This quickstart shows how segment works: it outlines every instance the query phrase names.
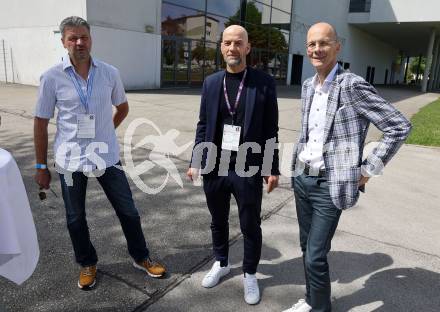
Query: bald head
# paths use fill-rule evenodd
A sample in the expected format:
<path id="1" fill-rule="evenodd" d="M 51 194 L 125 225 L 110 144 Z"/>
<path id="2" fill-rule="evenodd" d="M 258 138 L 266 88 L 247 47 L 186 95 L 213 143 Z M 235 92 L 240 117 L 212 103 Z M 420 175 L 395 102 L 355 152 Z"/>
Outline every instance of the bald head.
<path id="1" fill-rule="evenodd" d="M 246 29 L 239 25 L 231 25 L 223 31 L 221 47 L 221 51 L 226 64 L 227 71 L 232 72 L 238 72 L 243 71 L 246 67 L 246 56 L 250 51 L 250 45 L 248 39 L 248 34 Z"/>
<path id="2" fill-rule="evenodd" d="M 320 22 L 311 26 L 308 32 L 307 37 L 309 37 L 309 34 L 319 32 L 325 35 L 332 40 L 337 41 L 338 41 L 338 38 L 337 33 L 333 26 L 328 23 L 324 22 Z"/>
<path id="3" fill-rule="evenodd" d="M 307 40 L 306 44 L 307 50 L 307 55 L 312 65 L 316 70 L 321 81 L 323 81 L 337 63 L 337 58 L 341 48 L 341 46 L 338 40 L 336 31 L 332 25 L 324 22 L 320 22 L 311 26 L 307 34 Z"/>
<path id="4" fill-rule="evenodd" d="M 225 36 L 233 35 L 235 36 L 239 36 L 243 41 L 247 43 L 248 41 L 248 34 L 245 28 L 239 25 L 231 25 L 224 29 L 222 38 L 223 40 Z"/>

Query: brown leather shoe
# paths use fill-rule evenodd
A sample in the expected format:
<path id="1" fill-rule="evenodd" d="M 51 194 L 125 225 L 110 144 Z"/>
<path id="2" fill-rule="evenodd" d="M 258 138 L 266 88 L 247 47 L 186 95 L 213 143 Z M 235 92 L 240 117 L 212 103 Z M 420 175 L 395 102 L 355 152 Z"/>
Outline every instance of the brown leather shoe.
<path id="1" fill-rule="evenodd" d="M 94 266 L 90 266 L 82 267 L 79 278 L 78 283 L 78 287 L 83 290 L 87 290 L 91 289 L 95 286 L 96 282 L 96 275 L 97 269 L 96 265 L 92 265 Z"/>
<path id="2" fill-rule="evenodd" d="M 146 272 L 149 276 L 154 277 L 156 278 L 161 277 L 165 274 L 166 270 L 166 268 L 161 264 L 153 261 L 149 258 L 140 262 L 133 262 L 133 266 L 136 268 Z"/>

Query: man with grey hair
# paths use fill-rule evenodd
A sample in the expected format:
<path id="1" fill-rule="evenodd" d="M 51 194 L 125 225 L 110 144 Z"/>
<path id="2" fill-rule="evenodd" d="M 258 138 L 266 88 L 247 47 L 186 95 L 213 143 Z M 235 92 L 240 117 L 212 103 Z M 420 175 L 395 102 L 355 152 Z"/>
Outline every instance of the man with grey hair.
<path id="1" fill-rule="evenodd" d="M 211 228 L 215 263 L 202 281 L 202 286 L 208 288 L 216 286 L 222 277 L 230 272 L 230 266 L 228 260 L 228 250 L 229 228 L 228 223 L 231 194 L 235 197 L 239 212 L 240 228 L 244 238 L 243 272 L 244 298 L 248 304 L 258 304 L 260 296 L 256 275 L 257 268 L 260 258 L 262 242 L 261 221 L 262 181 L 266 180 L 268 193 L 277 187 L 279 171 L 278 166 L 278 154 L 276 149 L 271 157 L 265 157 L 267 151 L 275 147 L 278 137 L 278 112 L 275 83 L 274 79 L 265 73 L 246 66 L 246 57 L 250 51 L 247 32 L 242 26 L 232 25 L 223 30 L 221 49 L 227 70 L 218 72 L 206 78 L 203 86 L 199 119 L 197 126 L 194 151 L 191 164 L 187 174 L 190 179 L 197 178 L 199 165 L 206 164 L 202 171 L 203 177 L 203 185 L 208 207 L 212 217 Z M 217 152 L 213 152 L 211 157 L 200 150 L 207 143 L 212 144 Z M 210 161 L 213 160 L 214 169 L 209 173 Z M 246 167 L 247 173 L 254 169 L 254 175 L 243 174 Z M 196 162 L 198 158 L 203 158 L 200 164 Z M 197 155 L 203 153 L 203 157 Z"/>
<path id="2" fill-rule="evenodd" d="M 335 29 L 329 24 L 321 22 L 312 26 L 307 33 L 306 51 L 310 61 L 316 72 L 315 76 L 306 80 L 302 88 L 302 125 L 298 143 L 293 155 L 293 167 L 294 177 L 292 178 L 300 236 L 300 243 L 303 257 L 306 285 L 306 297 L 284 312 L 330 312 L 332 308 L 331 303 L 331 286 L 327 255 L 331 248 L 331 242 L 339 221 L 342 211 L 355 205 L 359 197 L 359 190 L 364 191 L 365 185 L 371 177 L 380 175 L 384 167 L 398 150 L 410 132 L 411 126 L 409 122 L 395 107 L 378 95 L 376 90 L 362 78 L 352 73 L 346 72 L 337 64 L 337 57 L 341 48 Z M 378 145 L 363 161 L 362 155 L 367 132 L 371 122 L 384 134 Z"/>
<path id="3" fill-rule="evenodd" d="M 118 143 L 115 130 L 128 114 L 128 103 L 118 70 L 114 67 L 91 57 L 92 42 L 89 23 L 79 17 L 73 16 L 65 19 L 60 23 L 61 41 L 68 53 L 61 62 L 48 70 L 41 76 L 38 99 L 36 107 L 34 125 L 34 138 L 36 158 L 36 169 L 35 180 L 40 187 L 48 190 L 51 180 L 51 175 L 47 165 L 48 123 L 56 108 L 58 112 L 56 124 L 57 128 L 54 145 L 55 160 L 61 183 L 62 193 L 66 211 L 67 225 L 74 251 L 76 261 L 81 267 L 78 283 L 78 287 L 84 290 L 95 287 L 98 257 L 90 239 L 85 210 L 85 200 L 88 177 L 92 171 L 101 170 L 97 179 L 111 203 L 120 221 L 127 242 L 129 254 L 135 259 L 132 265 L 154 277 L 161 277 L 165 272 L 164 266 L 151 260 L 142 231 L 139 213 L 134 204 L 127 179 L 120 165 Z M 112 109 L 113 105 L 116 109 L 114 116 Z"/>

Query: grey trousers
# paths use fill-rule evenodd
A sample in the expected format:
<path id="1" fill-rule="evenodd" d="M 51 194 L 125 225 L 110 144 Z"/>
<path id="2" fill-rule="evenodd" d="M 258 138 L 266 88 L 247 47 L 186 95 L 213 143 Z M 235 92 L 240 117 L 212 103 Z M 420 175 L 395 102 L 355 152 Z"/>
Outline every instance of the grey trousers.
<path id="1" fill-rule="evenodd" d="M 306 283 L 306 301 L 312 308 L 312 312 L 327 312 L 331 311 L 331 290 L 329 268 L 327 260 L 327 255 L 331 247 L 331 242 L 339 221 L 341 210 L 336 207 L 333 203 L 330 196 L 328 184 L 325 177 L 315 177 L 303 175 L 293 178 L 293 183 L 296 207 L 300 232 L 300 242 L 303 255 L 303 259 Z"/>

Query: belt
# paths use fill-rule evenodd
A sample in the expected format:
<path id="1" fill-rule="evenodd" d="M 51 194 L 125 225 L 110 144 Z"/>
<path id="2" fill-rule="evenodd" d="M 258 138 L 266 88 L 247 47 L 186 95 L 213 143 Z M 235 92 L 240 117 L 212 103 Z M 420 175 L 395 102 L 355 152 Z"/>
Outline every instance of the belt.
<path id="1" fill-rule="evenodd" d="M 326 173 L 325 169 L 320 169 L 317 173 L 316 170 L 311 167 L 306 163 L 304 163 L 304 168 L 303 173 L 308 176 L 321 177 L 325 177 Z"/>

